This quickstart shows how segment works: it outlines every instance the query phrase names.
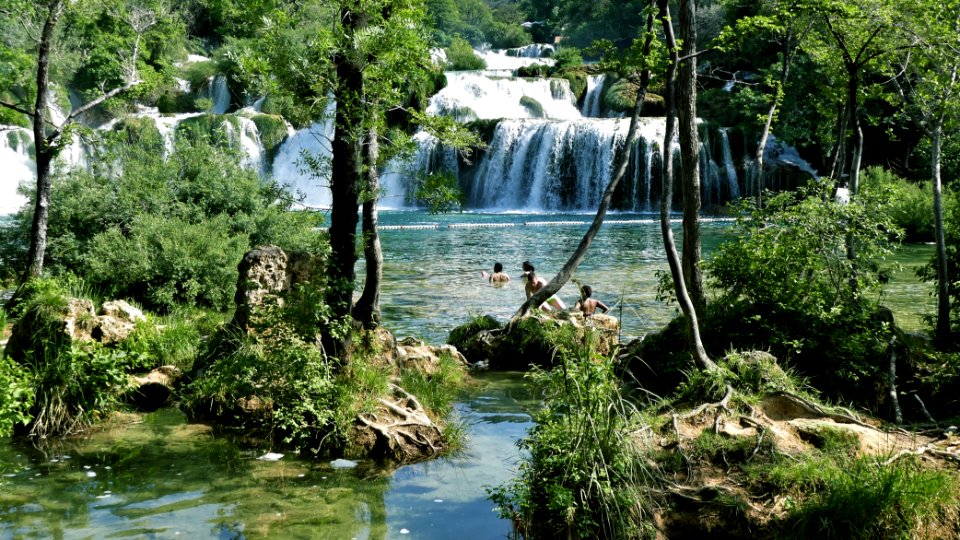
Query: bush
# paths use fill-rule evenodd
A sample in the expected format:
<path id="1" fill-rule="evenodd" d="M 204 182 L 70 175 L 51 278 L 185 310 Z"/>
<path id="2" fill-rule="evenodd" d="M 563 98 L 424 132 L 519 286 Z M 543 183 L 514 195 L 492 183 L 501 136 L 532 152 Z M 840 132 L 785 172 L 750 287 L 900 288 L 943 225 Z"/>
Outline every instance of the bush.
<path id="1" fill-rule="evenodd" d="M 488 492 L 502 517 L 512 519 L 524 538 L 635 538 L 651 532 L 649 489 L 655 483 L 654 476 L 630 434 L 639 419 L 637 411 L 620 393 L 620 381 L 609 359 L 594 357 L 589 347 L 562 340 L 562 361 L 550 371 L 535 369 L 527 375 L 542 391 L 545 406 L 533 416 L 536 424 L 518 445 L 527 452 L 520 463 L 518 478 Z"/>
<path id="2" fill-rule="evenodd" d="M 848 205 L 835 202 L 820 188 L 772 196 L 763 210 L 745 204 L 736 226 L 737 238 L 721 244 L 712 259 L 703 264 L 712 284 L 721 294 L 703 313 L 702 321 L 709 354 L 720 355 L 729 348 L 767 350 L 823 391 L 849 398 L 873 398 L 876 385 L 884 386 L 884 367 L 892 319 L 879 310 L 871 293 L 881 284 L 878 260 L 889 253 L 898 230 L 885 213 L 888 193 L 863 193 Z M 850 259 L 846 248 L 853 246 L 858 257 Z"/>
<path id="3" fill-rule="evenodd" d="M 450 45 L 446 48 L 447 62 L 446 69 L 455 71 L 468 70 L 481 70 L 486 68 L 486 64 L 484 60 L 476 55 L 471 45 L 466 40 L 456 37 L 451 40 Z"/>
<path id="4" fill-rule="evenodd" d="M 322 218 L 319 213 L 290 210 L 294 198 L 274 182 L 260 178 L 256 172 L 240 166 L 236 152 L 211 146 L 204 137 L 178 139 L 172 154 L 165 159 L 160 152 L 145 146 L 117 144 L 104 150 L 93 171 L 77 170 L 54 180 L 49 222 L 46 268 L 55 273 L 75 272 L 110 295 L 124 295 L 152 308 L 171 309 L 177 302 L 194 302 L 221 310 L 229 306 L 236 282 L 236 267 L 244 251 L 259 244 L 273 244 L 292 250 L 318 249 L 323 240 L 316 228 Z M 32 220 L 32 205 L 28 205 L 15 215 L 11 227 L 0 227 L 0 264 L 7 273 L 25 266 L 26 244 Z"/>
<path id="5" fill-rule="evenodd" d="M 934 242 L 934 224 L 932 188 L 929 183 L 913 184 L 880 167 L 869 167 L 863 170 L 861 190 L 867 193 L 886 190 L 891 193 L 889 206 L 885 210 L 890 220 L 900 229 L 904 231 L 905 240 L 915 242 Z M 949 215 L 949 209 L 953 207 L 952 191 L 944 191 L 945 215 Z"/>
<path id="6" fill-rule="evenodd" d="M 31 374 L 28 370 L 5 355 L 0 355 L 0 438 L 6 437 L 12 434 L 15 426 L 26 426 L 32 419 L 31 411 L 35 397 L 35 390 Z"/>

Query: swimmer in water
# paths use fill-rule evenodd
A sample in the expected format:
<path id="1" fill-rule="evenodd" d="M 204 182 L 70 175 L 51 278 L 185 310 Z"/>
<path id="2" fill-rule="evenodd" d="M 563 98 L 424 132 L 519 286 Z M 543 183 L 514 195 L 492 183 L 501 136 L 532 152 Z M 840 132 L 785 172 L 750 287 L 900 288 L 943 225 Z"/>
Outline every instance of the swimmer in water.
<path id="1" fill-rule="evenodd" d="M 510 281 L 509 275 L 503 272 L 503 265 L 498 262 L 494 264 L 492 275 L 484 271 L 481 271 L 481 277 L 486 278 L 492 284 L 504 284 Z"/>
<path id="2" fill-rule="evenodd" d="M 581 288 L 581 297 L 574 306 L 574 309 L 582 311 L 585 317 L 588 317 L 594 315 L 597 309 L 601 309 L 603 313 L 609 312 L 609 308 L 602 302 L 596 299 L 592 298 L 592 288 L 588 285 L 583 285 Z"/>

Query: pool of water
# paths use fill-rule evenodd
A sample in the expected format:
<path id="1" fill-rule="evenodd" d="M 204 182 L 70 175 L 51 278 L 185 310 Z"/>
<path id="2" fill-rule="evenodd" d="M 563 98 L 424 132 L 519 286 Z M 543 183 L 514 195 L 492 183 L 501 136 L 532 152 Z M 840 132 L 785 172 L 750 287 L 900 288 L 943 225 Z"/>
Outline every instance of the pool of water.
<path id="1" fill-rule="evenodd" d="M 415 212 L 383 212 L 381 216 L 384 271 L 381 301 L 384 324 L 399 336 L 414 335 L 435 343 L 445 342 L 450 330 L 477 315 L 488 314 L 502 321 L 508 320 L 526 299 L 520 278 L 522 261 L 530 260 L 536 267 L 538 274 L 548 280 L 554 276 L 577 246 L 592 220 L 593 215 L 551 214 L 492 214 L 474 213 L 431 215 Z M 573 278 L 594 288 L 593 295 L 611 307 L 611 314 L 621 318 L 624 337 L 635 337 L 661 326 L 676 314 L 676 307 L 656 300 L 658 272 L 668 270 L 656 217 L 649 214 L 612 214 L 607 220 Z M 703 249 L 706 254 L 730 231 L 729 221 L 705 221 L 703 225 Z M 481 270 L 491 272 L 495 262 L 500 262 L 512 279 L 505 287 L 493 287 L 480 276 Z M 571 307 L 580 296 L 576 284 L 568 282 L 557 295 Z"/>
<path id="2" fill-rule="evenodd" d="M 330 461 L 289 454 L 276 461 L 257 460 L 265 451 L 245 451 L 226 438 L 212 436 L 208 427 L 190 423 L 174 408 L 147 414 L 140 423 L 124 425 L 77 439 L 60 441 L 40 449 L 24 444 L 0 443 L 0 538 L 226 538 L 447 539 L 452 538 L 499 539 L 510 533 L 510 523 L 497 517 L 484 489 L 498 485 L 512 476 L 520 453 L 514 444 L 532 424 L 528 412 L 538 405 L 517 374 L 484 374 L 456 406 L 456 414 L 465 425 L 468 437 L 466 447 L 456 455 L 386 471 L 361 461 L 354 468 L 335 468 Z"/>

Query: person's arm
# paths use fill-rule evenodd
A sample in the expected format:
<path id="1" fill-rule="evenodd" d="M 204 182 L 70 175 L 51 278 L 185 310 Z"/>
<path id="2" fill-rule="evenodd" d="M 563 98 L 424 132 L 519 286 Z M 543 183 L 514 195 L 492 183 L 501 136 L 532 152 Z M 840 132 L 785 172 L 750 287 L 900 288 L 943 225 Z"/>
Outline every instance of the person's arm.
<path id="1" fill-rule="evenodd" d="M 596 300 L 597 306 L 600 309 L 602 309 L 603 313 L 607 313 L 609 310 L 608 306 L 607 306 L 602 302 L 598 300 Z"/>

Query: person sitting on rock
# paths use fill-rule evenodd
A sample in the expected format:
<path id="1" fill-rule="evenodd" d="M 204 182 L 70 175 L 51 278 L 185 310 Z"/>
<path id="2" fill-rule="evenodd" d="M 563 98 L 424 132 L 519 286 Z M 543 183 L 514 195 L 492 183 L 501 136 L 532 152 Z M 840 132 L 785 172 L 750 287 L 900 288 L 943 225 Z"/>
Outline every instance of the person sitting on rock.
<path id="1" fill-rule="evenodd" d="M 534 266 L 527 261 L 523 262 L 526 299 L 528 299 L 535 293 L 544 287 L 547 283 L 544 279 L 536 275 Z M 544 302 L 539 308 L 545 311 L 558 310 L 566 309 L 565 304 L 557 296 L 553 295 Z"/>
<path id="2" fill-rule="evenodd" d="M 489 275 L 486 271 L 481 271 L 481 277 L 486 278 L 492 284 L 504 284 L 510 281 L 509 275 L 503 272 L 503 264 L 496 262 L 493 268 L 493 273 Z"/>
<path id="3" fill-rule="evenodd" d="M 574 309 L 582 311 L 585 317 L 593 316 L 598 308 L 604 313 L 608 312 L 609 308 L 602 302 L 596 299 L 592 298 L 592 288 L 588 285 L 583 285 L 581 288 L 581 297 L 575 304 Z"/>

